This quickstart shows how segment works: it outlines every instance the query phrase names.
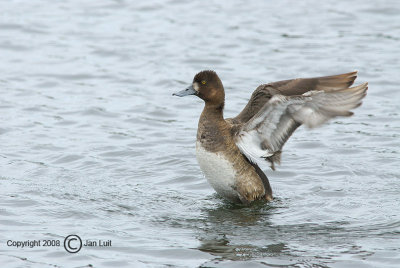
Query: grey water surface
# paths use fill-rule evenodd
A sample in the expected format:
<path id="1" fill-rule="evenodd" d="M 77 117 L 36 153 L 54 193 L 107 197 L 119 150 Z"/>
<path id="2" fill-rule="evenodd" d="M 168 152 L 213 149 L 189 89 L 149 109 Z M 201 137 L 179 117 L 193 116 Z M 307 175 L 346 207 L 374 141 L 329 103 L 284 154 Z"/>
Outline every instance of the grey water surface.
<path id="1" fill-rule="evenodd" d="M 0 1 L 0 267 L 396 267 L 400 264 L 400 1 L 316 1 L 122 1 L 58 1 L 43 0 L 39 1 Z M 204 69 L 213 69 L 220 75 L 226 90 L 226 117 L 235 116 L 243 107 L 258 84 L 291 78 L 329 75 L 358 70 L 359 76 L 356 83 L 369 82 L 368 96 L 352 118 L 336 118 L 320 128 L 310 130 L 300 127 L 284 147 L 282 164 L 273 173 L 266 164 L 262 168 L 269 177 L 276 200 L 266 204 L 259 203 L 249 207 L 233 205 L 218 197 L 203 177 L 195 159 L 195 141 L 198 118 L 204 104 L 195 97 L 177 98 L 170 94 L 186 87 L 197 72 Z M 111 241 L 111 246 L 83 246 L 78 253 L 68 253 L 62 245 L 67 235 L 77 235 L 84 241 Z M 15 247 L 12 242 L 41 240 L 41 246 Z M 43 240 L 55 241 L 49 246 L 44 246 Z"/>

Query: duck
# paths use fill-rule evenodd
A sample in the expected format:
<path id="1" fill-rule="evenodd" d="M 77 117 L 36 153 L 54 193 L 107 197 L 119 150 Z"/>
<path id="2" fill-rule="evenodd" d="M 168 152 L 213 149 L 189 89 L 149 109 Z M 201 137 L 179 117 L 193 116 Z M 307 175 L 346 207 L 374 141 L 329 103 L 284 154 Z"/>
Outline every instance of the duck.
<path id="1" fill-rule="evenodd" d="M 311 78 L 298 78 L 259 85 L 252 94 L 247 104 L 236 117 L 225 119 L 223 114 L 225 102 L 225 92 L 223 84 L 216 72 L 212 70 L 204 70 L 195 75 L 191 84 L 183 90 L 172 95 L 181 97 L 193 95 L 203 100 L 205 104 L 199 119 L 196 142 L 196 158 L 201 170 L 209 183 L 219 195 L 231 202 L 245 204 L 249 204 L 258 200 L 273 201 L 272 191 L 268 178 L 259 165 L 266 161 L 270 164 L 271 169 L 275 171 L 275 165 L 281 162 L 282 149 L 285 143 L 297 128 L 303 125 L 309 128 L 316 128 L 331 119 L 339 116 L 346 117 L 353 115 L 352 110 L 360 106 L 368 88 L 368 82 L 351 87 L 357 77 L 357 71 L 336 75 Z"/>

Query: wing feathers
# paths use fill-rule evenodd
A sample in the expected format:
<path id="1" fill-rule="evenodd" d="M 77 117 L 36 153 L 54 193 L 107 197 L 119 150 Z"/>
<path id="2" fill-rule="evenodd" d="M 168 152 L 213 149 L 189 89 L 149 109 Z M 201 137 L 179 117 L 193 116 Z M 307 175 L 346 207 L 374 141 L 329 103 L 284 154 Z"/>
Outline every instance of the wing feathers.
<path id="1" fill-rule="evenodd" d="M 357 71 L 347 73 L 338 75 L 312 78 L 300 78 L 275 82 L 261 85 L 254 91 L 249 101 L 243 110 L 234 118 L 230 119 L 231 123 L 238 124 L 245 123 L 251 119 L 255 114 L 259 112 L 272 97 L 277 94 L 286 96 L 299 95 L 309 91 L 327 91 L 345 89 L 351 86 L 354 82 L 357 76 Z"/>
<path id="2" fill-rule="evenodd" d="M 367 88 L 367 82 L 356 87 L 326 92 L 308 92 L 304 95 L 308 96 L 312 99 L 305 103 L 297 110 L 292 110 L 290 111 L 294 119 L 300 123 L 304 124 L 308 127 L 312 128 L 320 125 L 335 116 L 350 116 L 353 114 L 350 110 L 355 108 L 361 105 L 361 100 L 365 97 Z"/>
<path id="3" fill-rule="evenodd" d="M 281 150 L 284 144 L 294 131 L 298 127 L 303 124 L 310 128 L 317 127 L 332 118 L 338 116 L 352 116 L 351 110 L 361 105 L 361 100 L 365 97 L 368 84 L 366 83 L 350 88 L 345 88 L 348 84 L 352 84 L 355 78 L 356 72 L 346 74 L 323 78 L 320 83 L 325 87 L 334 79 L 342 79 L 343 83 L 336 83 L 336 87 L 325 91 L 321 90 L 317 90 L 309 91 L 301 95 L 290 96 L 278 95 L 274 95 L 248 122 L 243 125 L 238 134 L 236 143 L 240 150 L 253 162 L 260 158 L 264 158 L 271 162 L 271 166 L 274 170 L 274 163 L 279 163 L 280 159 Z"/>

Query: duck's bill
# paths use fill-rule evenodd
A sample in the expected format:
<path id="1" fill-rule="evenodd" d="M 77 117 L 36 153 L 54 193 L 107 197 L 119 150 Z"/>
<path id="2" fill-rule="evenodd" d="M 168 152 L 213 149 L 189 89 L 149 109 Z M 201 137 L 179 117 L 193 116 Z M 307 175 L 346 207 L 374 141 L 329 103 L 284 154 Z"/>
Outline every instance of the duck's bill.
<path id="1" fill-rule="evenodd" d="M 184 90 L 171 94 L 174 96 L 177 96 L 182 97 L 190 95 L 196 95 L 197 93 L 197 92 L 193 87 L 193 85 L 190 85 L 189 87 Z"/>

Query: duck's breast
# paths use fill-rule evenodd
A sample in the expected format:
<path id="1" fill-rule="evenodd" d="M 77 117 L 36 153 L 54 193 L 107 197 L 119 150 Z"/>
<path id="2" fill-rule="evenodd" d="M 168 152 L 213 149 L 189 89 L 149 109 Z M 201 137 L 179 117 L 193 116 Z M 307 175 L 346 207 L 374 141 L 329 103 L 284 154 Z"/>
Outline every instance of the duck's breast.
<path id="1" fill-rule="evenodd" d="M 222 152 L 213 152 L 207 151 L 202 145 L 199 141 L 196 144 L 196 157 L 200 167 L 208 181 L 210 185 L 214 188 L 216 192 L 225 197 L 233 201 L 238 201 L 239 197 L 239 193 L 235 190 L 236 178 L 236 172 L 233 165 Z"/>

